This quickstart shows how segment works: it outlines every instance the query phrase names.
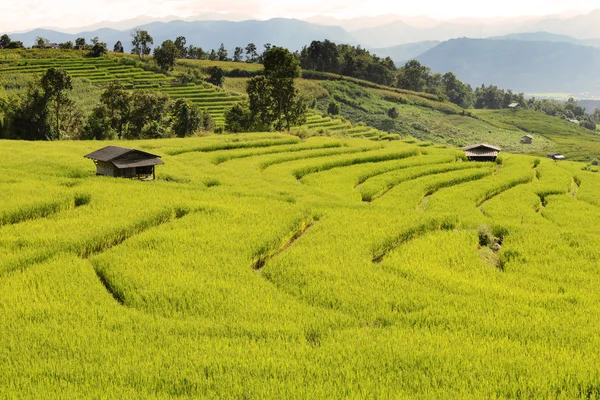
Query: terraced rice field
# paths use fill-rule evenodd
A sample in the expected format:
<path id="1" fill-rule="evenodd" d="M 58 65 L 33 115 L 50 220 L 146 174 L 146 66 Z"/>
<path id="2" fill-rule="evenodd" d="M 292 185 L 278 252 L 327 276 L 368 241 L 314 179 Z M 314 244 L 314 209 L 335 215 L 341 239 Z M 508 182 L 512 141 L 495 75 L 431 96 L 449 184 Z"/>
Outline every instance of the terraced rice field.
<path id="1" fill-rule="evenodd" d="M 109 143 L 85 142 L 1 142 L 0 161 L 0 393 L 7 398 L 450 398 L 598 398 L 600 394 L 600 264 L 600 175 L 580 169 L 583 165 L 504 153 L 501 163 L 467 163 L 459 150 L 390 141 L 376 141 L 315 137 L 304 140 L 281 134 L 242 134 L 189 139 Z M 164 156 L 153 183 L 95 176 L 94 165 L 81 156 L 108 144 L 131 146 Z"/>
<path id="2" fill-rule="evenodd" d="M 49 67 L 61 68 L 67 71 L 72 78 L 80 78 L 89 80 L 92 84 L 103 85 L 115 81 L 119 81 L 127 88 L 133 90 L 139 90 L 143 89 L 163 92 L 176 99 L 181 98 L 188 99 L 202 109 L 208 111 L 214 119 L 217 126 L 224 126 L 224 114 L 227 109 L 242 99 L 239 95 L 230 95 L 221 89 L 208 84 L 202 86 L 193 84 L 187 85 L 178 85 L 173 83 L 174 78 L 128 65 L 119 64 L 114 60 L 102 58 L 87 59 L 83 58 L 58 58 L 56 59 L 28 59 L 10 63 L 0 64 L 0 80 L 4 74 L 43 74 Z"/>
<path id="3" fill-rule="evenodd" d="M 340 118 L 335 118 L 314 113 L 309 113 L 307 120 L 303 127 L 310 129 L 316 130 L 324 134 L 333 135 L 343 135 L 354 138 L 364 138 L 375 141 L 384 140 L 397 140 L 402 139 L 400 135 L 381 131 L 377 129 L 364 125 L 353 125 L 348 121 L 343 120 Z"/>

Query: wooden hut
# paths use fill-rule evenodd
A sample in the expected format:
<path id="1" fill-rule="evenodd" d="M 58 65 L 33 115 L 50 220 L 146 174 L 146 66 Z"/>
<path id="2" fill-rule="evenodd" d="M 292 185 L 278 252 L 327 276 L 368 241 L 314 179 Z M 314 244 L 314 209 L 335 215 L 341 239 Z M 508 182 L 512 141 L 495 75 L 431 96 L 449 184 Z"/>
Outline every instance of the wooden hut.
<path id="1" fill-rule="evenodd" d="M 115 146 L 108 146 L 84 156 L 84 158 L 92 159 L 97 167 L 97 175 L 116 177 L 144 179 L 146 180 L 155 179 L 155 166 L 165 164 L 159 156 L 139 150 Z"/>
<path id="2" fill-rule="evenodd" d="M 523 144 L 532 144 L 533 138 L 534 137 L 530 135 L 527 135 L 523 136 L 520 143 Z"/>
<path id="3" fill-rule="evenodd" d="M 515 102 L 516 103 L 512 103 L 508 105 L 508 108 L 514 111 L 516 111 L 520 106 L 520 104 Z"/>
<path id="4" fill-rule="evenodd" d="M 494 146 L 487 144 L 481 143 L 461 148 L 466 152 L 467 158 L 471 161 L 495 161 L 498 156 L 501 149 L 500 147 Z"/>
<path id="5" fill-rule="evenodd" d="M 567 159 L 566 158 L 562 153 L 558 153 L 554 152 L 553 153 L 549 153 L 548 152 L 547 157 L 552 159 L 556 161 L 563 160 Z"/>

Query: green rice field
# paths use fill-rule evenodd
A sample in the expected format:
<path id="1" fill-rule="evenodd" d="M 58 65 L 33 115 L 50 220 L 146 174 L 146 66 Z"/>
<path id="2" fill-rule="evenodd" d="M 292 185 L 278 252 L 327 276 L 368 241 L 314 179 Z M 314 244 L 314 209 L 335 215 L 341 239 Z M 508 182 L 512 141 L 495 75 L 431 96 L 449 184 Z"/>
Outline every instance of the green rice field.
<path id="1" fill-rule="evenodd" d="M 211 115 L 217 126 L 224 126 L 224 112 L 242 99 L 240 95 L 230 94 L 219 88 L 208 84 L 204 85 L 189 84 L 183 85 L 176 84 L 173 77 L 139 68 L 134 66 L 117 63 L 117 59 L 101 58 L 46 58 L 44 59 L 22 59 L 13 62 L 0 64 L 0 79 L 13 79 L 17 76 L 38 74 L 42 75 L 47 69 L 52 67 L 64 69 L 72 78 L 84 80 L 92 84 L 100 87 L 114 81 L 118 81 L 131 90 L 149 90 L 162 92 L 175 99 L 182 98 L 187 99 Z"/>
<path id="2" fill-rule="evenodd" d="M 316 398 L 388 399 L 528 398 L 593 399 L 600 398 L 600 174 L 582 170 L 584 164 L 502 153 L 498 162 L 468 163 L 460 150 L 422 143 L 354 138 L 312 137 L 304 139 L 275 132 L 130 142 L 1 142 L 0 152 L 0 398 L 281 399 Z M 165 164 L 157 168 L 157 180 L 148 182 L 96 176 L 94 164 L 82 156 L 107 145 L 129 146 L 160 155 Z M 307 124 L 331 124 L 312 118 Z"/>

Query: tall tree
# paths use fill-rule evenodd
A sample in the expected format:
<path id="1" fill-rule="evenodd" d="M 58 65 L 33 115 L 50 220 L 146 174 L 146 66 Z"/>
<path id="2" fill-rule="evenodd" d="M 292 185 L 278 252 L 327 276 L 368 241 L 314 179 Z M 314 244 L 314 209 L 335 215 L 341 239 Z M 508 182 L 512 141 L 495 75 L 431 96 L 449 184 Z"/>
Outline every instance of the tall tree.
<path id="1" fill-rule="evenodd" d="M 233 61 L 236 62 L 241 62 L 244 50 L 242 47 L 236 47 L 234 52 Z"/>
<path id="2" fill-rule="evenodd" d="M 302 105 L 303 101 L 300 97 L 294 83 L 294 79 L 300 76 L 301 71 L 299 62 L 289 50 L 281 47 L 273 47 L 266 51 L 264 55 L 264 66 L 265 76 L 271 87 L 271 95 L 273 99 L 273 110 L 276 117 L 278 130 L 282 130 L 284 120 L 289 131 L 291 125 L 300 121 L 305 115 Z"/>
<path id="3" fill-rule="evenodd" d="M 51 68 L 46 71 L 40 82 L 48 102 L 53 102 L 56 121 L 56 130 L 55 134 L 57 139 L 60 138 L 60 112 L 62 107 L 66 107 L 72 102 L 67 95 L 73 88 L 71 78 L 64 69 Z"/>
<path id="4" fill-rule="evenodd" d="M 171 106 L 171 129 L 174 135 L 178 137 L 185 137 L 193 135 L 197 131 L 202 128 L 203 117 L 201 112 L 195 106 L 184 99 L 177 99 Z"/>
<path id="5" fill-rule="evenodd" d="M 228 59 L 228 52 L 223 43 L 222 42 L 218 50 L 217 55 L 218 61 L 227 61 Z"/>
<path id="6" fill-rule="evenodd" d="M 121 41 L 117 41 L 114 46 L 113 48 L 113 52 L 118 53 L 124 53 L 124 49 L 122 44 Z"/>
<path id="7" fill-rule="evenodd" d="M 149 55 L 151 49 L 150 45 L 153 45 L 153 39 L 151 35 L 145 30 L 141 30 L 137 28 L 131 31 L 132 42 L 131 42 L 133 47 L 132 50 L 132 54 L 137 54 L 140 59 L 145 55 Z"/>
<path id="8" fill-rule="evenodd" d="M 175 41 L 174 44 L 178 50 L 180 52 L 179 53 L 178 57 L 182 58 L 186 58 L 187 57 L 186 38 L 183 36 L 178 36 Z"/>
<path id="9" fill-rule="evenodd" d="M 129 117 L 131 106 L 131 96 L 119 81 L 115 80 L 106 87 L 105 91 L 101 94 L 100 99 L 101 105 L 105 107 L 108 112 L 110 127 L 117 135 L 119 139 L 120 139 L 126 136 L 127 124 Z"/>
<path id="10" fill-rule="evenodd" d="M 245 49 L 246 53 L 246 61 L 250 63 L 255 63 L 258 55 L 256 45 L 253 43 L 249 43 L 246 47 Z"/>
<path id="11" fill-rule="evenodd" d="M 180 54 L 180 50 L 176 46 L 173 41 L 169 40 L 165 40 L 162 44 L 154 49 L 154 57 L 157 63 L 162 70 L 167 71 L 173 68 L 175 64 L 176 59 Z"/>

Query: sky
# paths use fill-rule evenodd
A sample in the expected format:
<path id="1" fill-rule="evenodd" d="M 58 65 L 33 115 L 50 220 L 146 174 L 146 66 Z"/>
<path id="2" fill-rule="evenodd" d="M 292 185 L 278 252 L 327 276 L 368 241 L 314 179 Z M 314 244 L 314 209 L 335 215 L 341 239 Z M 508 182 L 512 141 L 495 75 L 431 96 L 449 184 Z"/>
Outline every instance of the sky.
<path id="1" fill-rule="evenodd" d="M 324 15 L 345 19 L 362 16 L 374 16 L 384 14 L 397 14 L 405 16 L 427 16 L 439 19 L 461 18 L 508 17 L 556 14 L 577 11 L 589 11 L 600 7 L 598 0 L 433 0 L 421 1 L 405 0 L 303 0 L 294 2 L 287 0 L 38 0 L 17 0 L 18 7 L 14 1 L 0 0 L 0 33 L 30 29 L 38 27 L 61 27 L 66 28 L 81 27 L 103 21 L 120 21 L 143 15 L 155 17 L 174 15 L 184 18 L 208 12 L 245 14 L 260 19 L 276 17 L 295 18 L 306 18 L 316 15 Z"/>

